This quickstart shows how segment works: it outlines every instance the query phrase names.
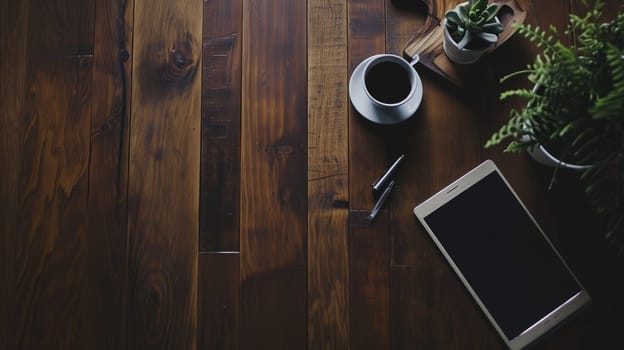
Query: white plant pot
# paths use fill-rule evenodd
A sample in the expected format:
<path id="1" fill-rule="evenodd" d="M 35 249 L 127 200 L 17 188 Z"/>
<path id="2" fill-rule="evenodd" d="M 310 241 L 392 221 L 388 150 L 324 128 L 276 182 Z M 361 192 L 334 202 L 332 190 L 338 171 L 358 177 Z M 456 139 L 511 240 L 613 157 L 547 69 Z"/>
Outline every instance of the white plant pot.
<path id="1" fill-rule="evenodd" d="M 544 148 L 541 144 L 537 144 L 536 146 L 531 148 L 527 151 L 531 157 L 537 162 L 543 165 L 551 167 L 560 167 L 569 169 L 574 170 L 583 170 L 587 169 L 591 167 L 591 165 L 580 165 L 563 162 L 554 156 Z M 522 136 L 522 141 L 529 141 L 531 138 L 527 135 Z"/>
<path id="2" fill-rule="evenodd" d="M 561 161 L 545 149 L 542 145 L 538 143 L 537 145 L 527 150 L 531 158 L 532 158 L 537 162 L 543 165 L 551 167 L 560 167 L 578 171 L 587 169 L 591 167 L 591 165 L 581 165 L 573 164 Z M 522 142 L 527 142 L 533 139 L 530 135 L 524 135 L 520 138 Z M 531 91 L 536 94 L 539 90 L 539 85 L 536 84 Z M 524 130 L 531 130 L 531 125 L 527 122 L 524 126 Z"/>
<path id="3" fill-rule="evenodd" d="M 477 61 L 483 56 L 488 53 L 494 50 L 496 44 L 491 44 L 491 45 L 478 50 L 473 50 L 464 48 L 460 49 L 457 44 L 453 39 L 450 34 L 446 26 L 446 19 L 444 19 L 442 23 L 444 35 L 443 46 L 444 51 L 448 58 L 452 61 L 459 64 L 469 64 L 473 63 Z M 500 22 L 496 16 L 495 20 L 500 23 Z"/>

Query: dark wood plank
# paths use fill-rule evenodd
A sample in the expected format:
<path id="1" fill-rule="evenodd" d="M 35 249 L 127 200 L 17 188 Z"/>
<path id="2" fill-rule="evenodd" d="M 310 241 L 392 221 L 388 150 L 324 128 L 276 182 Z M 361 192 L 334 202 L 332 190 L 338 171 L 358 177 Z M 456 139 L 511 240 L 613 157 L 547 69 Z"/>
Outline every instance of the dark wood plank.
<path id="1" fill-rule="evenodd" d="M 306 301 L 305 292 L 306 274 L 305 267 L 300 265 L 289 265 L 266 272 L 260 273 L 255 273 L 241 281 L 240 348 L 245 349 L 306 349 Z M 242 266 L 241 274 L 245 273 Z"/>
<path id="2" fill-rule="evenodd" d="M 440 106 L 428 104 L 432 97 L 430 93 L 436 93 L 429 86 L 425 85 L 424 90 L 423 105 L 411 121 L 403 125 L 401 133 L 395 133 L 394 146 L 394 154 L 406 154 L 405 162 L 398 176 L 397 187 L 394 194 L 395 200 L 391 208 L 391 230 L 393 238 L 393 262 L 405 263 L 401 259 L 403 252 L 406 248 L 406 243 L 414 239 L 415 218 L 411 212 L 414 206 L 414 195 L 428 187 L 430 179 L 416 178 L 406 174 L 408 168 L 422 168 L 430 156 L 426 155 L 432 151 L 428 148 L 421 149 L 411 146 L 424 138 L 427 139 L 428 135 L 424 134 L 430 117 L 429 110 L 438 110 Z M 401 55 L 404 47 L 414 33 L 420 31 L 431 18 L 425 16 L 421 9 L 414 9 L 404 2 L 397 2 L 393 5 L 387 6 L 386 13 L 386 45 L 390 53 Z M 419 73 L 424 84 L 428 83 L 429 76 L 418 67 Z M 423 253 L 422 249 L 417 251 Z"/>
<path id="3" fill-rule="evenodd" d="M 55 349 L 76 349 L 85 347 L 85 292 L 87 252 L 86 241 L 89 141 L 89 133 L 91 106 L 92 58 L 61 57 L 56 58 L 31 58 L 28 65 L 28 93 L 24 111 L 21 116 L 20 137 L 23 143 L 23 155 L 20 172 L 20 211 L 18 221 L 19 234 L 15 242 L 16 266 L 14 329 L 15 348 L 26 349 L 50 348 Z"/>
<path id="4" fill-rule="evenodd" d="M 425 12 L 418 8 L 414 2 L 408 1 L 399 1 L 395 0 L 386 5 L 386 42 L 387 52 L 402 56 L 404 47 L 415 34 L 423 28 L 427 19 Z"/>
<path id="5" fill-rule="evenodd" d="M 463 285 L 443 259 L 440 253 L 438 261 L 426 265 L 408 266 L 392 266 L 392 349 L 507 349 L 504 344 Z"/>
<path id="6" fill-rule="evenodd" d="M 20 207 L 20 165 L 22 154 L 22 146 L 20 136 L 20 118 L 26 93 L 26 41 L 22 39 L 26 36 L 28 24 L 28 1 L 12 2 L 3 0 L 0 4 L 0 51 L 4 53 L 0 58 L 0 99 L 1 103 L 0 112 L 0 164 L 4 164 L 0 173 L 0 245 L 0 282 L 0 348 L 12 350 L 14 345 L 13 329 L 15 306 L 14 298 L 15 274 L 15 240 L 17 236 L 17 217 Z"/>
<path id="7" fill-rule="evenodd" d="M 384 171 L 392 157 L 388 130 L 396 130 L 396 127 L 378 127 L 367 122 L 350 106 L 349 117 L 349 182 L 350 186 L 349 201 L 350 212 L 349 223 L 349 249 L 350 343 L 351 349 L 387 349 L 390 345 L 390 275 L 390 264 L 389 206 L 386 207 L 372 224 L 365 220 L 375 201 L 371 189 L 372 182 Z M 348 57 L 350 74 L 361 61 L 372 55 L 386 52 L 385 33 L 385 2 L 381 0 L 366 0 L 348 2 Z"/>
<path id="8" fill-rule="evenodd" d="M 388 215 L 380 214 L 374 223 L 367 222 L 368 210 L 351 210 L 349 220 L 349 281 L 350 311 L 350 349 L 389 349 L 391 344 L 390 333 L 390 237 L 389 232 L 390 224 Z"/>
<path id="9" fill-rule="evenodd" d="M 306 347 L 306 250 L 306 142 L 307 98 L 306 83 L 306 2 L 263 0 L 250 0 L 243 3 L 241 157 L 241 239 L 241 348 L 301 349 Z"/>
<path id="10" fill-rule="evenodd" d="M 95 0 L 56 0 L 52 1 L 42 0 L 29 0 L 28 43 L 29 52 L 39 55 L 74 55 L 93 54 L 94 40 Z"/>
<path id="11" fill-rule="evenodd" d="M 96 4 L 95 38 L 93 86 L 94 92 L 91 126 L 91 142 L 88 215 L 89 233 L 87 240 L 89 275 L 89 307 L 88 311 L 90 330 L 89 336 L 91 349 L 125 349 L 127 273 L 127 199 L 130 101 L 131 81 L 131 37 L 133 1 L 120 0 L 110 1 L 99 0 Z"/>
<path id="12" fill-rule="evenodd" d="M 204 1 L 202 85 L 202 137 L 200 207 L 200 251 L 239 251 L 240 148 L 241 62 L 242 0 Z"/>
<path id="13" fill-rule="evenodd" d="M 158 1 L 135 3 L 133 52 L 130 157 L 128 197 L 128 233 L 129 237 L 127 349 L 195 349 L 197 339 L 197 271 L 199 223 L 199 180 L 201 97 L 200 85 L 202 4 L 198 1 Z"/>
<path id="14" fill-rule="evenodd" d="M 349 168 L 350 192 L 349 205 L 351 209 L 361 209 L 372 208 L 374 201 L 371 191 L 371 186 L 373 182 L 384 170 L 390 161 L 390 152 L 386 144 L 388 140 L 387 135 L 381 132 L 383 130 L 396 128 L 381 127 L 371 124 L 362 117 L 351 107 L 349 113 Z M 384 0 L 362 0 L 348 2 L 348 46 L 349 76 L 360 62 L 371 55 L 385 53 L 385 17 L 381 15 L 385 12 Z"/>
<path id="15" fill-rule="evenodd" d="M 203 252 L 231 251 L 227 253 L 200 254 L 199 266 L 198 333 L 198 347 L 202 349 L 239 349 L 240 254 L 234 252 L 239 251 L 240 147 L 241 58 L 242 0 L 234 1 L 214 1 L 204 2 L 203 11 L 202 117 L 200 195 L 200 226 L 199 249 Z"/>
<path id="16" fill-rule="evenodd" d="M 225 253 L 200 253 L 199 258 L 199 273 L 198 324 L 198 349 L 234 350 L 239 348 L 239 303 L 240 281 L 240 254 L 236 252 Z"/>
<path id="17" fill-rule="evenodd" d="M 308 349 L 349 349 L 348 292 L 348 117 L 349 104 L 347 93 L 347 5 L 345 0 L 323 1 L 308 1 L 308 245 Z"/>

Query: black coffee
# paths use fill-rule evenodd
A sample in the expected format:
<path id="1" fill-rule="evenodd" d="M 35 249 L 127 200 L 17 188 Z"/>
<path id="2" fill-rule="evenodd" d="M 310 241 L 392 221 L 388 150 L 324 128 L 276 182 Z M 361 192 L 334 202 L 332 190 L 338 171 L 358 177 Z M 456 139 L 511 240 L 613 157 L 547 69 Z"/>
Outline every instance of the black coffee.
<path id="1" fill-rule="evenodd" d="M 400 102 L 406 98 L 411 90 L 411 86 L 408 73 L 402 66 L 394 62 L 381 62 L 370 68 L 365 77 L 365 82 L 366 88 L 372 97 L 381 102 L 391 104 Z"/>

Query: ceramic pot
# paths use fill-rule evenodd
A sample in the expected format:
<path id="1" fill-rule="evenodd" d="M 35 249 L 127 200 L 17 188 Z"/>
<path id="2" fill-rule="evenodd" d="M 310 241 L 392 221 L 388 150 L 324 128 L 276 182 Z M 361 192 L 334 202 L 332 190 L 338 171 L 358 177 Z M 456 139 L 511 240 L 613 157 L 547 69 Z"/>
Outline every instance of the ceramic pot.
<path id="1" fill-rule="evenodd" d="M 533 147 L 527 151 L 532 159 L 541 164 L 551 167 L 560 167 L 575 170 L 583 170 L 587 169 L 591 167 L 591 165 L 581 165 L 573 164 L 561 161 L 545 149 L 541 144 L 538 144 L 534 147 Z M 531 138 L 527 135 L 522 136 L 522 141 L 529 141 Z"/>
<path id="2" fill-rule="evenodd" d="M 446 26 L 446 19 L 444 19 L 442 23 L 444 35 L 443 46 L 444 51 L 448 58 L 452 61 L 459 64 L 470 64 L 477 61 L 486 54 L 494 50 L 496 44 L 492 44 L 481 49 L 476 50 L 472 49 L 465 49 L 467 48 L 459 49 L 458 44 L 451 36 Z M 495 20 L 500 23 L 499 19 L 495 16 Z"/>
<path id="3" fill-rule="evenodd" d="M 560 167 L 569 169 L 574 170 L 583 170 L 587 169 L 591 167 L 591 165 L 581 165 L 564 162 L 560 160 L 552 154 L 542 145 L 538 143 L 537 145 L 531 148 L 527 151 L 532 159 L 541 164 L 551 167 Z M 527 142 L 533 139 L 530 135 L 523 135 L 520 141 Z M 540 87 L 537 84 L 533 87 L 532 91 L 536 93 L 540 91 Z M 525 129 L 530 130 L 532 125 L 526 124 L 524 126 Z"/>

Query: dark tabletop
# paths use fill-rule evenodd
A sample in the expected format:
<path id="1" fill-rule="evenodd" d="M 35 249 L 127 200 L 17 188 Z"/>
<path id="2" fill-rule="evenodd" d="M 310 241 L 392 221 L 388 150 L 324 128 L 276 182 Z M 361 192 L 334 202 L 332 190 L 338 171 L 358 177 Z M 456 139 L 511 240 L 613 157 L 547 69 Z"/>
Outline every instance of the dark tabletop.
<path id="1" fill-rule="evenodd" d="M 415 206 L 486 159 L 493 159 L 594 299 L 593 305 L 537 345 L 538 349 L 617 349 L 624 326 L 622 271 L 616 268 L 612 250 L 602 238 L 602 227 L 590 208 L 575 173 L 562 171 L 554 188 L 548 190 L 552 172 L 523 154 L 505 154 L 502 146 L 484 149 L 485 140 L 507 120 L 511 107 L 521 108 L 522 101 L 499 101 L 500 91 L 529 84 L 521 79 L 500 83 L 499 78 L 532 62 L 538 50 L 518 34 L 473 68 L 474 78 L 466 88 L 458 88 L 422 67 L 416 67 L 423 82 L 424 100 L 414 118 L 393 127 L 367 123 L 353 108 L 348 98 L 348 80 L 355 66 L 373 53 L 399 54 L 426 22 L 426 7 L 408 0 L 193 0 L 70 0 L 34 1 L 2 3 L 2 115 L 0 119 L 0 349 L 503 349 L 504 344 L 412 213 Z M 525 1 L 528 23 L 563 28 L 569 12 L 584 13 L 579 0 Z M 388 202 L 373 223 L 366 219 L 375 202 L 370 184 L 402 153 L 405 159 Z"/>

